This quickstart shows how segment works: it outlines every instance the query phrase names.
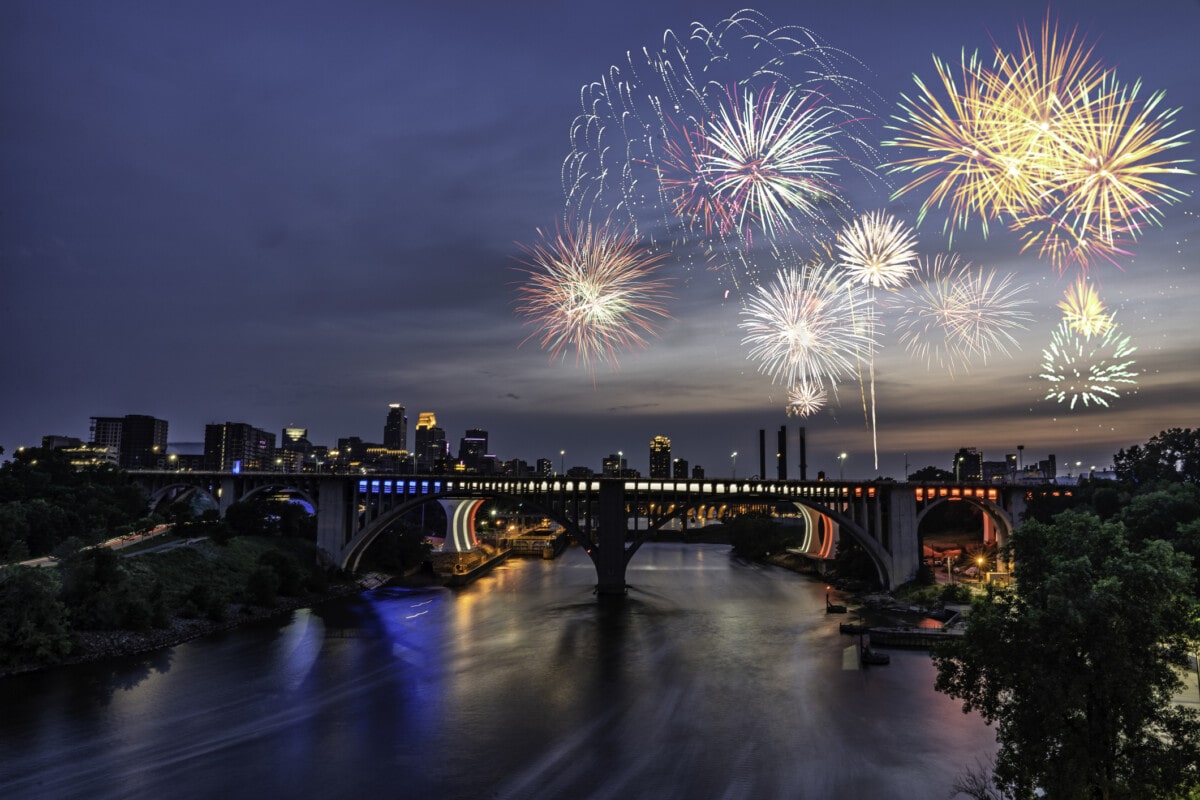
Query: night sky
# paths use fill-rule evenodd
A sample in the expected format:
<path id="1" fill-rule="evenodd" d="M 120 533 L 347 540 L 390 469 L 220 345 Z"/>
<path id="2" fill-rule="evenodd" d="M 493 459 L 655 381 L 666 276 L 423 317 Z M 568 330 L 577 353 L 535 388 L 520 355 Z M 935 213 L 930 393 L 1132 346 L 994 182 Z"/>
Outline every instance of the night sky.
<path id="1" fill-rule="evenodd" d="M 791 474 L 796 476 L 795 428 L 807 428 L 809 470 L 837 471 L 837 453 L 846 452 L 845 477 L 901 476 L 904 464 L 948 467 L 957 448 L 971 445 L 996 461 L 1023 443 L 1026 462 L 1055 453 L 1061 466 L 1107 467 L 1118 448 L 1143 442 L 1164 428 L 1200 426 L 1200 287 L 1197 177 L 1176 174 L 1165 181 L 1190 195 L 1164 210 L 1162 226 L 1145 231 L 1118 268 L 1101 262 L 1091 273 L 1136 351 L 1139 385 L 1106 408 L 1046 401 L 1039 357 L 1061 315 L 1054 306 L 1069 283 L 998 224 L 985 242 L 976 224 L 952 243 L 959 256 L 1028 284 L 1034 318 L 1017 349 L 952 378 L 885 338 L 875 366 L 879 466 L 858 383 L 842 383 L 832 405 L 806 420 L 784 415 L 785 392 L 748 361 L 738 326 L 742 295 L 714 264 L 679 258 L 662 269 L 673 280 L 670 317 L 646 348 L 621 354 L 619 369 L 551 359 L 516 312 L 521 250 L 564 217 L 563 165 L 583 88 L 644 47 L 658 47 L 669 28 L 685 40 L 694 20 L 712 27 L 741 6 L 709 2 L 292 2 L 17 2 L 0 5 L 0 445 L 9 453 L 50 433 L 87 438 L 89 417 L 146 413 L 169 420 L 171 442 L 200 442 L 205 423 L 231 420 L 277 432 L 286 425 L 306 426 L 313 443 L 334 445 L 340 435 L 380 442 L 388 403 L 404 403 L 413 428 L 419 411 L 432 410 L 454 444 L 468 427 L 486 428 L 499 459 L 545 457 L 599 469 L 604 455 L 623 450 L 633 468 L 646 470 L 650 437 L 670 436 L 674 455 L 726 476 L 735 450 L 739 476 L 757 472 L 757 432 L 789 424 Z M 754 7 L 777 25 L 802 25 L 859 61 L 853 75 L 876 96 L 878 118 L 863 121 L 878 144 L 914 74 L 934 83 L 933 54 L 955 63 L 964 49 L 1015 48 L 1022 23 L 1036 34 L 1048 7 L 1044 2 L 762 2 Z M 1200 4 L 1192 0 L 1100 1 L 1051 3 L 1061 28 L 1079 27 L 1102 62 L 1180 112 L 1168 133 L 1200 128 L 1200 94 L 1195 43 L 1200 36 Z M 888 190 L 847 183 L 846 200 L 858 213 L 885 208 L 914 225 L 921 194 L 889 201 Z M 941 217 L 933 212 L 918 230 L 922 254 L 946 250 Z M 1195 159 L 1198 136 L 1191 133 L 1171 157 Z"/>

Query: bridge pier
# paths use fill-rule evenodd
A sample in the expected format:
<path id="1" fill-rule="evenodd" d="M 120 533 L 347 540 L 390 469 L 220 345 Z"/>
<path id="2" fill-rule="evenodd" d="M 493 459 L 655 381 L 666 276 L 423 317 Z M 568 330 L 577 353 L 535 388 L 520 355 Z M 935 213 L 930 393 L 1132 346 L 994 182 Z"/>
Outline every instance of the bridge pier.
<path id="1" fill-rule="evenodd" d="M 602 595 L 624 595 L 628 589 L 625 578 L 628 559 L 625 541 L 627 533 L 624 490 L 620 482 L 602 483 L 599 493 L 598 506 L 599 525 L 596 545 L 588 550 L 597 572 L 596 593 Z"/>

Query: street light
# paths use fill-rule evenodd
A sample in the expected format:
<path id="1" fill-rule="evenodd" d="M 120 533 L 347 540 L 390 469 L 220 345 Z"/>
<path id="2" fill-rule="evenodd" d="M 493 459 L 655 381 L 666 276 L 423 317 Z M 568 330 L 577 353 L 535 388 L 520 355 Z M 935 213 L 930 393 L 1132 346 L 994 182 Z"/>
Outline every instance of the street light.
<path id="1" fill-rule="evenodd" d="M 736 450 L 731 453 L 731 466 L 732 478 L 736 480 L 736 458 L 738 454 Z"/>
<path id="2" fill-rule="evenodd" d="M 955 466 L 955 478 L 956 482 L 961 482 L 961 464 L 963 460 L 963 456 L 959 455 L 956 459 Z"/>
<path id="3" fill-rule="evenodd" d="M 839 480 L 844 481 L 844 462 L 847 457 L 847 453 L 844 452 L 839 454 L 838 458 L 839 462 Z"/>
<path id="4" fill-rule="evenodd" d="M 560 471 L 559 475 L 561 476 L 565 474 L 565 449 L 560 450 Z"/>

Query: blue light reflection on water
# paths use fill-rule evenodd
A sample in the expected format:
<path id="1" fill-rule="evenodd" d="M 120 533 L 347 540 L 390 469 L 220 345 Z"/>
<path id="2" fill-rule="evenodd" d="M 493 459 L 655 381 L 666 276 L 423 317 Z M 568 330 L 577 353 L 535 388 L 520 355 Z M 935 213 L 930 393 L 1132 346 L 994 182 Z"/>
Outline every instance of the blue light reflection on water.
<path id="1" fill-rule="evenodd" d="M 731 561 L 726 547 L 666 545 L 644 546 L 629 565 L 630 596 L 619 602 L 600 602 L 591 594 L 595 577 L 586 555 L 575 547 L 557 561 L 512 561 L 463 590 L 382 588 L 273 622 L 213 636 L 147 657 L 0 680 L 0 797 L 341 797 L 363 792 L 385 797 L 789 797 L 945 797 L 956 774 L 995 751 L 993 731 L 932 690 L 933 669 L 925 653 L 892 651 L 892 665 L 864 671 L 845 655 L 853 644 L 823 612 L 824 585 L 787 572 Z"/>

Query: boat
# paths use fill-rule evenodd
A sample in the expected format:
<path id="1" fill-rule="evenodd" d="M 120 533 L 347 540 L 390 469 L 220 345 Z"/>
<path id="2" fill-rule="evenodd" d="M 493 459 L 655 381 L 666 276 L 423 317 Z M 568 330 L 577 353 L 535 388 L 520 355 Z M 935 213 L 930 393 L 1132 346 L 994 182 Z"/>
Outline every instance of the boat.
<path id="1" fill-rule="evenodd" d="M 507 559 L 511 552 L 511 549 L 498 549 L 489 545 L 483 545 L 478 548 L 468 551 L 444 554 L 434 554 L 434 573 L 443 580 L 446 586 L 463 586 L 473 581 Z"/>

